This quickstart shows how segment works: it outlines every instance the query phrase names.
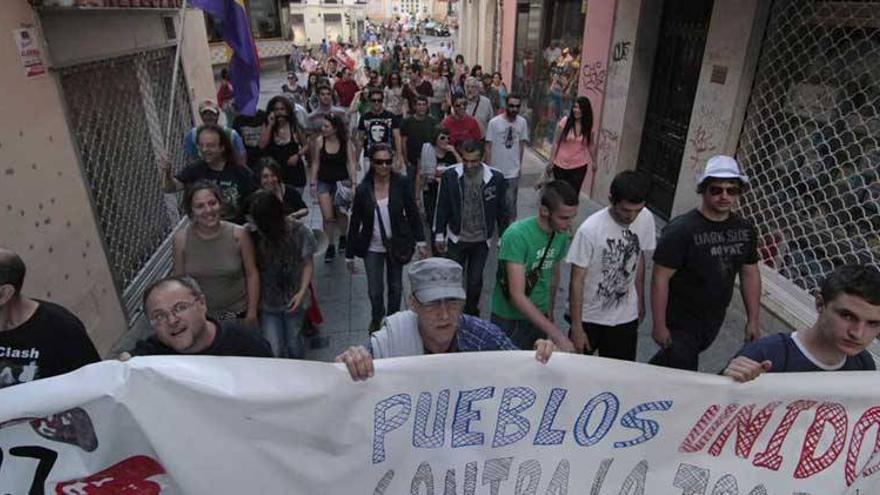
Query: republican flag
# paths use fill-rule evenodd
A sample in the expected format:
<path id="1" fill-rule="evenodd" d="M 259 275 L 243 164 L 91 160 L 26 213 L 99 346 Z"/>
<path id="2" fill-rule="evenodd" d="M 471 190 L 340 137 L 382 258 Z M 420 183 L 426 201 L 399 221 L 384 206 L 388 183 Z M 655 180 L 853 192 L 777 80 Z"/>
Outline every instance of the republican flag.
<path id="1" fill-rule="evenodd" d="M 250 23 L 244 5 L 244 0 L 190 0 L 190 5 L 200 9 L 209 14 L 217 24 L 222 38 L 233 52 L 229 67 L 229 73 L 234 92 L 235 106 L 238 113 L 250 116 L 256 114 L 259 97 L 259 56 L 250 29 Z"/>

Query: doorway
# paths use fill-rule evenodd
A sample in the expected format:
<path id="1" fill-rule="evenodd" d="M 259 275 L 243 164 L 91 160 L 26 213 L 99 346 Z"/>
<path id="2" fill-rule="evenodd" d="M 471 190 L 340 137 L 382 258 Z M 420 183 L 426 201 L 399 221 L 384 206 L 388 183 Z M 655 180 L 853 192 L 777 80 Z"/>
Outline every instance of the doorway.
<path id="1" fill-rule="evenodd" d="M 699 78 L 704 50 L 714 0 L 666 0 L 664 4 L 647 110 L 636 169 L 649 176 L 653 185 L 648 200 L 648 207 L 656 214 L 666 219 L 670 217 L 688 132 L 689 122 Z"/>

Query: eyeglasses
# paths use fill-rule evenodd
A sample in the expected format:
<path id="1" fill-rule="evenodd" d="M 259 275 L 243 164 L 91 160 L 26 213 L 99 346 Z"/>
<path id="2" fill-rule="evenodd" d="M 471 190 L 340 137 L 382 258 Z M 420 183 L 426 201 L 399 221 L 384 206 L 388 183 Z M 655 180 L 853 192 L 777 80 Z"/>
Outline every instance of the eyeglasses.
<path id="1" fill-rule="evenodd" d="M 376 103 L 382 103 L 383 101 L 383 99 L 371 99 L 371 102 Z"/>
<path id="2" fill-rule="evenodd" d="M 457 311 L 463 309 L 465 302 L 464 300 L 453 298 L 445 298 L 428 302 L 419 302 L 419 305 L 427 311 L 438 311 L 440 308 L 445 306 L 448 310 Z"/>
<path id="3" fill-rule="evenodd" d="M 164 325 L 168 324 L 172 316 L 176 318 L 194 306 L 198 299 L 195 299 L 191 301 L 181 301 L 175 304 L 170 311 L 170 314 L 162 311 L 158 311 L 152 314 L 149 319 L 150 322 L 153 326 Z"/>
<path id="4" fill-rule="evenodd" d="M 375 165 L 381 165 L 388 166 L 392 164 L 393 160 L 391 159 L 377 159 L 373 158 L 372 163 Z"/>
<path id="5" fill-rule="evenodd" d="M 742 192 L 742 188 L 739 186 L 733 186 L 725 187 L 713 185 L 710 185 L 707 190 L 710 195 L 715 196 L 722 195 L 720 194 L 725 193 L 729 196 L 739 196 Z"/>

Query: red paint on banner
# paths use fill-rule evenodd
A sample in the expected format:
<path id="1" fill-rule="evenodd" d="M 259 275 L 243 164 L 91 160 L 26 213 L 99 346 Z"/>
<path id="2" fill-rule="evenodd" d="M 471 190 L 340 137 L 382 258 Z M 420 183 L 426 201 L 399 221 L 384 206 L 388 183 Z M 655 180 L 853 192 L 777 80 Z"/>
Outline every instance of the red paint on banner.
<path id="1" fill-rule="evenodd" d="M 854 426 L 845 465 L 845 475 L 846 485 L 849 486 L 853 484 L 857 476 L 868 477 L 880 469 L 880 406 L 876 406 L 866 410 Z M 864 437 L 867 431 L 877 424 L 878 429 L 875 435 L 875 445 L 870 458 L 863 467 L 859 474 L 856 470 L 856 465 L 859 453 L 861 449 Z M 873 465 L 867 465 L 872 459 L 876 461 Z"/>
<path id="2" fill-rule="evenodd" d="M 157 483 L 146 478 L 166 473 L 164 469 L 156 460 L 146 456 L 136 456 L 124 460 L 106 469 L 85 478 L 60 483 L 55 486 L 55 495 L 159 495 L 162 487 Z"/>
<path id="3" fill-rule="evenodd" d="M 825 402 L 818 407 L 813 421 L 807 431 L 801 451 L 800 459 L 794 473 L 794 478 L 798 479 L 807 478 L 824 470 L 835 461 L 843 449 L 845 444 L 848 424 L 846 409 L 839 403 Z M 815 458 L 816 449 L 823 432 L 829 423 L 833 429 L 834 433 L 833 440 L 824 453 Z"/>
<path id="4" fill-rule="evenodd" d="M 756 455 L 752 463 L 754 466 L 767 468 L 777 472 L 780 467 L 784 458 L 779 453 L 783 444 L 795 421 L 800 413 L 813 407 L 817 401 L 807 400 L 799 400 L 793 402 L 786 407 L 786 412 L 783 418 L 772 435 L 764 451 Z"/>
<path id="5" fill-rule="evenodd" d="M 754 444 L 770 420 L 775 410 L 782 403 L 777 401 L 766 404 L 752 419 L 752 414 L 755 404 L 749 404 L 741 408 L 733 419 L 728 423 L 715 440 L 707 452 L 711 455 L 716 457 L 721 453 L 726 442 L 735 429 L 737 433 L 735 448 L 736 455 L 742 458 L 749 458 Z"/>

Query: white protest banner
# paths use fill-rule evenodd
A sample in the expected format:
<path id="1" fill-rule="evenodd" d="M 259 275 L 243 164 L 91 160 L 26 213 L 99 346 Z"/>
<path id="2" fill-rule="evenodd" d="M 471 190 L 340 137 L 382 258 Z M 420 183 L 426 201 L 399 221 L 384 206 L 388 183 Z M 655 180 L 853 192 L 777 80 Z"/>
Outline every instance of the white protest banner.
<path id="1" fill-rule="evenodd" d="M 95 364 L 71 374 L 0 390 L 0 494 L 42 493 L 90 495 L 147 494 L 266 494 L 605 495 L 666 494 L 686 495 L 879 494 L 880 488 L 880 389 L 877 372 L 765 375 L 748 384 L 736 384 L 724 377 L 668 370 L 645 365 L 557 353 L 543 366 L 528 352 L 490 352 L 379 360 L 374 378 L 355 384 L 341 365 L 286 360 L 198 357 L 158 357 Z"/>

